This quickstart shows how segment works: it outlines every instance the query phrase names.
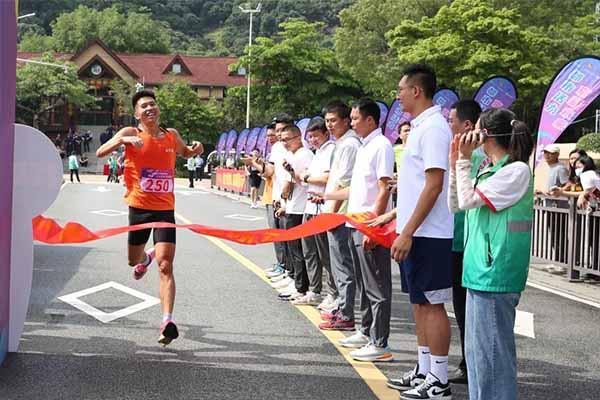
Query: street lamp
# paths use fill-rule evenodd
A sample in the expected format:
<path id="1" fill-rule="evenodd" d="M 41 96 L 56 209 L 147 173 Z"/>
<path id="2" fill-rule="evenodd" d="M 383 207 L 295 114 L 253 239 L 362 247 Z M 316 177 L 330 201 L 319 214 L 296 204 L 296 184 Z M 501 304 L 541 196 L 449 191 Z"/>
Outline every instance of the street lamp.
<path id="1" fill-rule="evenodd" d="M 59 68 L 63 69 L 64 74 L 68 73 L 68 67 L 64 64 L 57 64 L 46 62 L 35 60 L 30 59 L 16 58 L 17 61 L 25 63 L 29 63 L 48 66 Z"/>
<path id="2" fill-rule="evenodd" d="M 247 78 L 247 96 L 246 119 L 246 128 L 249 129 L 250 127 L 250 91 L 251 85 L 250 68 L 251 50 L 252 40 L 253 14 L 261 11 L 261 3 L 259 3 L 256 9 L 246 8 L 246 9 L 239 5 L 240 10 L 244 13 L 250 14 L 249 33 L 248 59 Z"/>
<path id="3" fill-rule="evenodd" d="M 35 13 L 28 13 L 30 14 L 21 15 L 23 16 L 18 16 L 17 19 L 18 20 L 29 17 L 34 16 L 37 14 Z"/>

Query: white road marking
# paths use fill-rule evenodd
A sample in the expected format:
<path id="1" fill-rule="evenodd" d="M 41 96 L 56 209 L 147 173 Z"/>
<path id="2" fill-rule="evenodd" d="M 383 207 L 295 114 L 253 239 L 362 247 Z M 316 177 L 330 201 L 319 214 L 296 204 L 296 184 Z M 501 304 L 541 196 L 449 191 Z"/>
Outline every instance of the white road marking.
<path id="1" fill-rule="evenodd" d="M 118 216 L 127 215 L 127 212 L 117 210 L 113 210 L 108 209 L 104 210 L 90 211 L 91 213 L 100 215 L 105 216 L 111 217 Z"/>
<path id="2" fill-rule="evenodd" d="M 103 193 L 109 192 L 112 192 L 112 189 L 109 189 L 104 186 L 98 186 L 97 188 L 93 189 L 90 190 Z"/>
<path id="3" fill-rule="evenodd" d="M 176 194 L 180 194 L 188 197 L 196 194 L 203 195 L 209 194 L 209 192 L 204 191 L 200 190 L 196 191 L 188 190 L 175 190 L 174 193 Z"/>
<path id="4" fill-rule="evenodd" d="M 240 214 L 232 214 L 230 215 L 224 216 L 224 218 L 235 219 L 245 221 L 256 221 L 261 220 L 264 218 L 255 216 Z"/>
<path id="5" fill-rule="evenodd" d="M 585 304 L 600 309 L 600 303 L 589 300 L 557 290 L 547 286 L 535 283 L 529 282 L 528 280 L 527 285 L 528 286 L 550 293 L 560 296 L 564 298 Z"/>
<path id="6" fill-rule="evenodd" d="M 528 337 L 535 339 L 534 314 L 532 313 L 516 310 L 515 325 L 514 330 L 515 334 Z M 451 318 L 457 319 L 456 318 L 455 314 L 452 312 L 447 312 L 447 315 Z"/>
<path id="7" fill-rule="evenodd" d="M 102 322 L 107 323 L 150 307 L 160 303 L 159 299 L 112 281 L 111 281 L 106 283 L 70 294 L 64 296 L 58 297 L 58 299 L 84 312 Z M 80 297 L 95 293 L 110 288 L 119 290 L 125 293 L 143 300 L 142 302 L 133 305 L 111 313 L 106 313 L 81 300 Z"/>

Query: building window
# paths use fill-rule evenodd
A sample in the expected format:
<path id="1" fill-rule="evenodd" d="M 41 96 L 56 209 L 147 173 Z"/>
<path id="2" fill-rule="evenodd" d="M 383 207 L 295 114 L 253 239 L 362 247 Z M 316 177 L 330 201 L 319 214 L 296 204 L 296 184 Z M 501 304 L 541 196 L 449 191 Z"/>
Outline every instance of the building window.
<path id="1" fill-rule="evenodd" d="M 181 72 L 181 64 L 177 63 L 174 63 L 172 66 L 172 73 L 176 74 L 180 74 Z"/>

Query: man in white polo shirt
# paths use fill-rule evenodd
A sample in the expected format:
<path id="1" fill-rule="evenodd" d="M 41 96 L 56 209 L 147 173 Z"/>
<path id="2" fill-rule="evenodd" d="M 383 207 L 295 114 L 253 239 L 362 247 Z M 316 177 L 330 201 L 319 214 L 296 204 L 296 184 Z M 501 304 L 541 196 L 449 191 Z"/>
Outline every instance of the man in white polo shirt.
<path id="1" fill-rule="evenodd" d="M 309 280 L 309 290 L 306 295 L 293 301 L 294 305 L 312 305 L 317 306 L 322 302 L 321 293 L 323 288 L 327 295 L 335 298 L 337 292 L 331 271 L 327 232 L 302 238 L 302 247 Z M 335 145 L 331 140 L 325 124 L 325 120 L 321 117 L 314 117 L 310 122 L 306 130 L 309 143 L 316 149 L 314 157 L 308 169 L 299 172 L 298 178 L 307 188 L 309 192 L 323 192 L 327 183 L 331 165 L 332 155 Z M 303 222 L 307 222 L 322 212 L 322 205 L 307 200 L 305 209 Z"/>
<path id="2" fill-rule="evenodd" d="M 451 257 L 453 230 L 453 217 L 447 205 L 449 154 L 452 132 L 438 105 L 434 107 L 432 98 L 436 88 L 436 75 L 428 65 L 410 65 L 404 72 L 399 84 L 397 97 L 406 112 L 412 115 L 410 139 L 404 152 L 403 164 L 398 176 L 397 237 L 392 247 L 392 256 L 400 265 L 403 292 L 408 293 L 413 306 L 418 344 L 418 363 L 414 369 L 399 379 L 389 379 L 388 385 L 399 390 L 406 390 L 400 394 L 402 399 L 449 399 L 451 394 L 448 378 L 448 353 L 450 341 L 450 325 L 443 303 L 451 302 L 453 281 Z"/>
<path id="3" fill-rule="evenodd" d="M 356 360 L 376 362 L 393 361 L 393 356 L 388 346 L 390 326 L 392 291 L 390 249 L 377 244 L 356 229 L 351 228 L 352 247 L 355 251 L 351 252 L 357 280 L 357 287 L 361 297 L 361 327 L 352 337 L 352 344 L 364 344 L 349 354 Z M 393 175 L 394 153 L 391 144 L 378 127 L 379 125 L 380 109 L 375 101 L 368 99 L 362 99 L 352 108 L 351 117 L 352 127 L 361 140 L 361 146 L 358 150 L 349 189 L 325 195 L 326 200 L 348 198 L 348 213 L 370 212 L 378 216 L 391 210 L 391 199 L 388 184 Z"/>
<path id="4" fill-rule="evenodd" d="M 286 182 L 289 182 L 289 188 L 282 211 L 285 215 L 285 228 L 290 229 L 302 224 L 308 195 L 307 188 L 300 179 L 297 171 L 305 171 L 310 165 L 314 156 L 312 152 L 303 146 L 300 129 L 294 125 L 288 125 L 281 130 L 281 140 L 287 151 L 283 165 L 285 169 Z M 289 290 L 279 294 L 279 298 L 283 300 L 294 300 L 306 295 L 309 287 L 308 276 L 302 248 L 301 239 L 287 241 L 288 257 L 287 261 L 291 263 L 294 274 L 294 287 Z"/>

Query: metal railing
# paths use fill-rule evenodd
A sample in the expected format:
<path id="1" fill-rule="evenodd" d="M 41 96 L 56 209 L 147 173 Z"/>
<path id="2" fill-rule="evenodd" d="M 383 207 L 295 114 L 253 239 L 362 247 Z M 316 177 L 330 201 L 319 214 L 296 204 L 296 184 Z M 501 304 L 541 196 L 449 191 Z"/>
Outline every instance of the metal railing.
<path id="1" fill-rule="evenodd" d="M 534 217 L 531 252 L 533 261 L 549 263 L 565 267 L 571 280 L 578 280 L 585 274 L 600 276 L 600 210 L 596 209 L 579 210 L 576 205 L 576 198 L 559 198 L 537 195 L 534 202 Z"/>

